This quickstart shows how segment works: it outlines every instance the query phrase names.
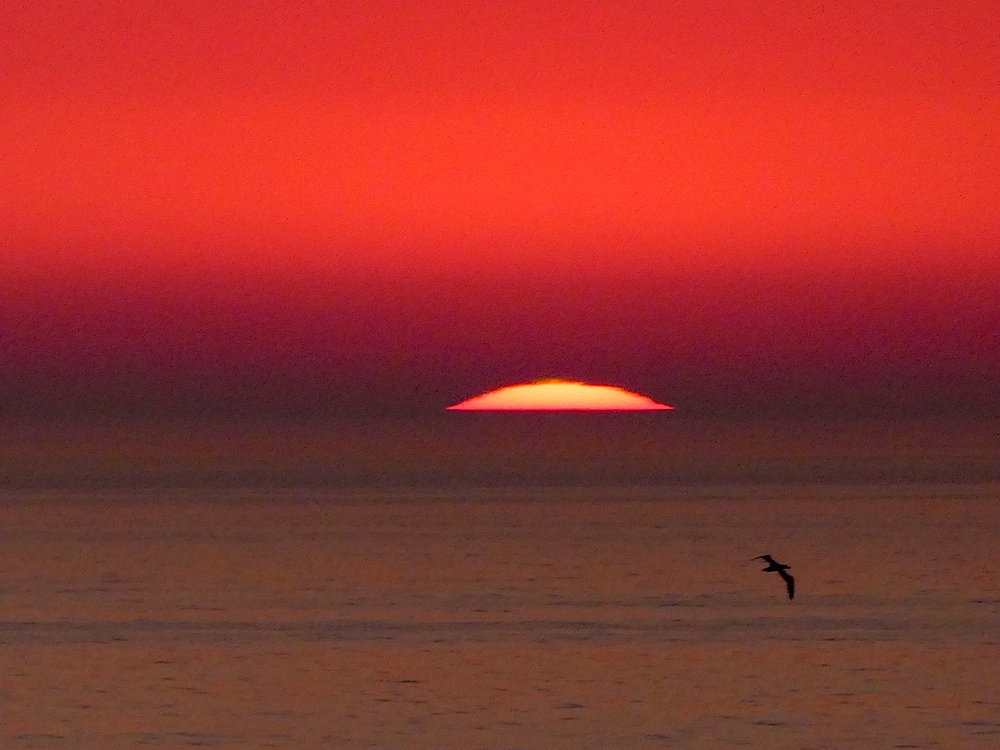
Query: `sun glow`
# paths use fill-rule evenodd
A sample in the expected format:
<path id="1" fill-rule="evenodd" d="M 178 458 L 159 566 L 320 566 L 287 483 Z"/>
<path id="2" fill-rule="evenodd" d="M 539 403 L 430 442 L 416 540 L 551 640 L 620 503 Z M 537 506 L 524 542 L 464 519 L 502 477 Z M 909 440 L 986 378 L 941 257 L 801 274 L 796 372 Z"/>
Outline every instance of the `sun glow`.
<path id="1" fill-rule="evenodd" d="M 589 411 L 632 411 L 673 410 L 671 406 L 658 403 L 649 398 L 615 386 L 597 385 L 568 381 L 554 380 L 549 381 L 508 386 L 485 393 L 449 407 L 448 410 L 479 411 L 555 411 L 566 410 Z"/>

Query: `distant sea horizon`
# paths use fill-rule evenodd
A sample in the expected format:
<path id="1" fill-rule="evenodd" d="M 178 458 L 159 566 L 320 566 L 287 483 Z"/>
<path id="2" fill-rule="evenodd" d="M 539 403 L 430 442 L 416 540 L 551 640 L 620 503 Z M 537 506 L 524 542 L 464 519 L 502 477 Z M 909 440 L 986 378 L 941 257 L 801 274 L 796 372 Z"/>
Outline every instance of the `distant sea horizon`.
<path id="1" fill-rule="evenodd" d="M 728 485 L 987 484 L 1000 482 L 1000 419 L 940 418 L 872 419 L 825 417 L 693 417 L 677 413 L 446 413 L 428 415 L 294 419 L 41 419 L 0 422 L 0 489 L 288 488 L 423 489 L 529 487 L 664 487 Z"/>

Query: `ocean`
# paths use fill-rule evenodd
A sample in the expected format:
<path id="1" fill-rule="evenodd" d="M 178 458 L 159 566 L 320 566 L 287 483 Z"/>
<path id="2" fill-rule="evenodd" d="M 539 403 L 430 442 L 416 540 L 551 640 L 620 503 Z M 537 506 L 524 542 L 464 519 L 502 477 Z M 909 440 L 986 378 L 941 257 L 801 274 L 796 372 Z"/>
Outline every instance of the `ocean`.
<path id="1" fill-rule="evenodd" d="M 727 421 L 544 415 L 502 421 L 495 414 L 426 419 L 296 423 L 41 423 L 4 426 L 0 450 L 0 747 L 105 750 L 134 747 L 543 749 L 608 748 L 994 748 L 1000 745 L 1000 457 L 997 422 Z M 753 558 L 764 553 L 790 565 L 798 588 L 790 601 L 781 580 Z"/>

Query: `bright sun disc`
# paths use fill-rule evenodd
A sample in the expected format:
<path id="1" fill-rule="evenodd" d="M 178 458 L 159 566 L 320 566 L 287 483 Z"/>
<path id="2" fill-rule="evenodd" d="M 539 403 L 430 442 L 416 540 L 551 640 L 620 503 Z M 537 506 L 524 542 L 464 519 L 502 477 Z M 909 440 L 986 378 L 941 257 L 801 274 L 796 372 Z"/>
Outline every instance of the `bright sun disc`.
<path id="1" fill-rule="evenodd" d="M 603 411 L 632 411 L 673 410 L 671 406 L 658 403 L 649 398 L 615 386 L 597 385 L 557 380 L 509 386 L 488 392 L 449 407 L 448 410 L 481 411 L 545 411 L 568 410 Z"/>

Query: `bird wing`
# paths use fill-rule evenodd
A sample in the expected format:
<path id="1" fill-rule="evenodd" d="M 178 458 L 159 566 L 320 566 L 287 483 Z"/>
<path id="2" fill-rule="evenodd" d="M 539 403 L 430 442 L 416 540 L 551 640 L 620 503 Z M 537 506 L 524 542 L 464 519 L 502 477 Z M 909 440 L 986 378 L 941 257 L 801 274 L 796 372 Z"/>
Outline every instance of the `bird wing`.
<path id="1" fill-rule="evenodd" d="M 777 571 L 784 580 L 786 584 L 789 598 L 790 600 L 794 598 L 794 578 L 782 568 Z"/>

